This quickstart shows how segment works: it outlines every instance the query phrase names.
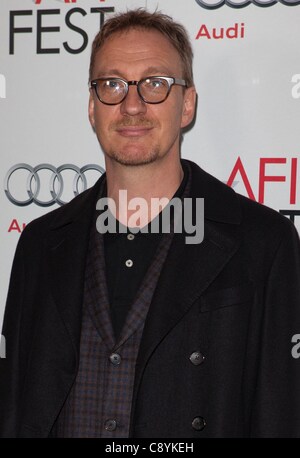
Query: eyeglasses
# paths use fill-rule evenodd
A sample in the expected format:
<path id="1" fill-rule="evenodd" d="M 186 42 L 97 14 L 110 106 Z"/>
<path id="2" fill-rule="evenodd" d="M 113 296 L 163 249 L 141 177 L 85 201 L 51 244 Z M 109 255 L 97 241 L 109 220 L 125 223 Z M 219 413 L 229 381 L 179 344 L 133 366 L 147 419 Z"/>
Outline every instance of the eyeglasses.
<path id="1" fill-rule="evenodd" d="M 126 97 L 128 93 L 129 86 L 136 85 L 139 96 L 145 103 L 152 104 L 159 104 L 166 100 L 170 92 L 173 85 L 178 85 L 187 87 L 186 80 L 171 77 L 157 76 L 153 76 L 142 79 L 139 81 L 129 81 L 119 78 L 98 78 L 90 82 L 90 88 L 94 89 L 99 101 L 107 105 L 116 105 L 121 103 Z"/>

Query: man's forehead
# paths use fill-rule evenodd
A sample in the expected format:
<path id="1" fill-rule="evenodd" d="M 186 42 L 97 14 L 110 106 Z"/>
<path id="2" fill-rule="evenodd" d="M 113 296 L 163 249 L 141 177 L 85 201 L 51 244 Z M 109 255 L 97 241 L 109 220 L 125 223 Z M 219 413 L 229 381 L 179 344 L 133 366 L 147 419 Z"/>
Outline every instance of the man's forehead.
<path id="1" fill-rule="evenodd" d="M 142 52 L 151 50 L 155 53 L 166 52 L 167 54 L 172 53 L 179 53 L 169 38 L 159 31 L 155 29 L 137 28 L 131 28 L 120 31 L 113 32 L 103 43 L 99 48 L 98 52 L 104 51 L 108 49 L 110 52 L 119 51 L 126 54 Z"/>
<path id="2" fill-rule="evenodd" d="M 122 66 L 128 63 L 132 65 L 137 64 L 141 64 L 146 72 L 153 75 L 157 74 L 166 75 L 179 64 L 181 67 L 181 59 L 178 52 L 169 39 L 165 37 L 162 33 L 154 29 L 133 29 L 113 33 L 98 50 L 95 59 L 97 77 L 99 72 L 110 70 L 116 75 Z"/>

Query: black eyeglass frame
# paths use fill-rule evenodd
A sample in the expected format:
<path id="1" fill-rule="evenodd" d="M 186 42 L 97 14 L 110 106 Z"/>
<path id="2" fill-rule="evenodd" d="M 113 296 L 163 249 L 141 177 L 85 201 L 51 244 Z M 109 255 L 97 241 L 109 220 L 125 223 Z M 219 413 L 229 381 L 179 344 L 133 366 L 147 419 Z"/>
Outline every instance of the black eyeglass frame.
<path id="1" fill-rule="evenodd" d="M 129 90 L 129 86 L 133 85 L 137 86 L 137 91 L 139 96 L 145 103 L 150 104 L 159 104 L 165 101 L 169 95 L 173 85 L 179 85 L 184 87 L 188 87 L 187 86 L 186 80 L 172 77 L 160 76 L 150 76 L 152 77 L 147 77 L 137 81 L 136 80 L 128 81 L 122 78 L 117 77 L 107 78 L 98 78 L 90 81 L 90 89 L 94 89 L 97 97 L 100 102 L 106 105 L 117 105 L 121 103 L 125 100 Z M 140 91 L 140 85 L 147 80 L 152 78 L 161 79 L 165 80 L 168 84 L 168 90 L 165 97 L 161 101 L 155 102 L 147 101 L 142 95 Z M 97 90 L 97 81 L 120 81 L 125 84 L 125 91 L 124 96 L 119 102 L 113 103 L 104 102 L 100 97 Z"/>

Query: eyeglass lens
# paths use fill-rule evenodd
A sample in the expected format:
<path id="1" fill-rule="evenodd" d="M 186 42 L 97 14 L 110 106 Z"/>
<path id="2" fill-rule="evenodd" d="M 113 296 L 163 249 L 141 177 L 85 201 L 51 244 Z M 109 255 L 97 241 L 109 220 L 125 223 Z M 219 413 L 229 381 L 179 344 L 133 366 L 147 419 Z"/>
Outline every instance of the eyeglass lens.
<path id="1" fill-rule="evenodd" d="M 145 102 L 158 103 L 166 98 L 170 87 L 168 81 L 161 78 L 151 77 L 140 81 L 137 85 L 139 94 Z M 98 96 L 104 103 L 115 104 L 120 103 L 125 97 L 128 91 L 128 83 L 120 79 L 108 79 L 106 80 L 98 80 L 96 88 Z"/>

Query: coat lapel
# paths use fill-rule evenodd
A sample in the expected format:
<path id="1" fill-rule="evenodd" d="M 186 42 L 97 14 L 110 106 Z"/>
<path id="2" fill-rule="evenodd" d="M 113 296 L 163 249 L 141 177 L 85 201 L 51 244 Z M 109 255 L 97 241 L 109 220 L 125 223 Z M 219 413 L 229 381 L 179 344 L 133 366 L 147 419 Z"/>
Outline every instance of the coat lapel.
<path id="1" fill-rule="evenodd" d="M 106 277 L 105 264 L 104 242 L 102 234 L 97 233 L 96 224 L 91 232 L 91 241 L 87 258 L 85 285 L 89 294 L 86 294 L 85 298 L 86 304 L 89 310 L 90 316 L 99 335 L 99 336 L 110 351 L 115 346 L 115 338 L 111 320 L 110 308 Z"/>
<path id="2" fill-rule="evenodd" d="M 96 208 L 96 201 L 102 181 L 101 177 L 99 182 L 92 188 L 83 195 L 71 202 L 52 224 L 51 233 L 47 250 L 47 254 L 49 261 L 48 272 L 52 293 L 56 303 L 58 310 L 68 332 L 68 335 L 71 340 L 78 358 L 80 337 L 82 307 L 86 261 L 91 225 L 94 220 L 93 216 Z"/>

